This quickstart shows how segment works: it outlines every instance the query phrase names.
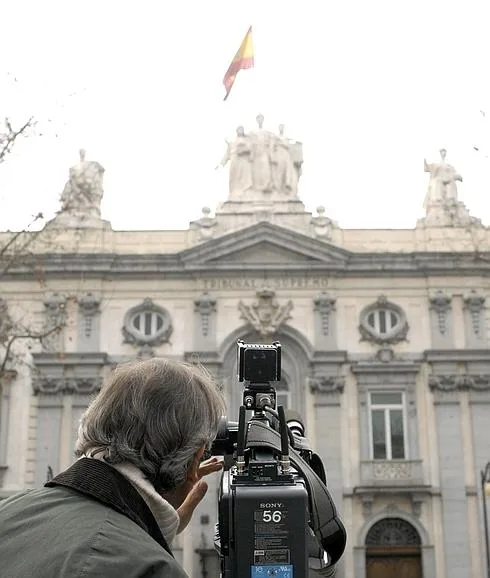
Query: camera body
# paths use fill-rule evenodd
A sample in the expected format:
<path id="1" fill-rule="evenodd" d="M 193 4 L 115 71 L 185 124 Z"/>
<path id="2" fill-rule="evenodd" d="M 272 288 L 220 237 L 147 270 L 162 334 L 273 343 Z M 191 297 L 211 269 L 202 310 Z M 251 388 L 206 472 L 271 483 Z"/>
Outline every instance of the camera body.
<path id="1" fill-rule="evenodd" d="M 237 341 L 237 356 L 238 380 L 245 383 L 238 423 L 223 420 L 212 450 L 213 455 L 225 455 L 225 465 L 220 488 L 218 510 L 218 528 L 216 545 L 221 557 L 221 576 L 228 578 L 249 578 L 273 576 L 277 578 L 306 578 L 312 571 L 324 576 L 334 576 L 336 563 L 344 551 L 346 539 L 345 531 L 326 486 L 326 477 L 320 458 L 312 452 L 304 435 L 304 428 L 297 413 L 289 412 L 289 427 L 284 408 L 276 408 L 276 393 L 272 383 L 279 381 L 281 376 L 281 346 L 279 341 L 269 345 L 249 344 Z M 246 422 L 246 411 L 252 411 L 250 419 Z"/>

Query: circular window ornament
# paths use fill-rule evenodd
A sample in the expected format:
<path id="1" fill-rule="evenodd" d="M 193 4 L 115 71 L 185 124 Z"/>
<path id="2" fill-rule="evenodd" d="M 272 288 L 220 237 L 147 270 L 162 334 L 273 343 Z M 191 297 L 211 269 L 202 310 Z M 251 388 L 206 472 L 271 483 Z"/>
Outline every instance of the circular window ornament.
<path id="1" fill-rule="evenodd" d="M 379 344 L 393 344 L 405 340 L 409 329 L 405 314 L 401 307 L 389 301 L 384 296 L 380 296 L 376 302 L 368 306 L 361 312 L 359 330 L 361 334 L 361 340 L 370 341 Z"/>
<path id="2" fill-rule="evenodd" d="M 152 346 L 167 343 L 173 330 L 170 316 L 167 310 L 157 305 L 151 299 L 147 298 L 137 306 L 132 308 L 126 313 L 122 330 L 126 343 L 130 343 L 141 346 L 146 345 Z"/>

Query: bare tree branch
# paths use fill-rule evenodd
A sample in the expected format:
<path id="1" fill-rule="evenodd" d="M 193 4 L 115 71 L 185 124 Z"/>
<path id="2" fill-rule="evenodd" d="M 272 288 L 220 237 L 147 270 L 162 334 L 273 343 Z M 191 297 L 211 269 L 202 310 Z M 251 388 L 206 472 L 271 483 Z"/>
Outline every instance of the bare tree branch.
<path id="1" fill-rule="evenodd" d="M 0 366 L 0 374 L 6 370 L 7 363 L 10 359 L 11 350 L 14 343 L 18 340 L 28 339 L 38 341 L 42 343 L 43 339 L 47 338 L 49 336 L 59 332 L 63 329 L 63 325 L 59 325 L 40 333 L 32 333 L 28 331 L 24 333 L 11 335 L 8 339 L 5 349 L 2 362 Z"/>
<path id="2" fill-rule="evenodd" d="M 23 124 L 18 128 L 14 128 L 9 118 L 5 117 L 3 125 L 4 124 L 3 128 L 0 132 L 0 164 L 5 161 L 6 157 L 10 154 L 17 140 L 21 136 L 28 136 L 29 130 L 35 126 L 35 121 L 33 117 L 31 117 Z"/>

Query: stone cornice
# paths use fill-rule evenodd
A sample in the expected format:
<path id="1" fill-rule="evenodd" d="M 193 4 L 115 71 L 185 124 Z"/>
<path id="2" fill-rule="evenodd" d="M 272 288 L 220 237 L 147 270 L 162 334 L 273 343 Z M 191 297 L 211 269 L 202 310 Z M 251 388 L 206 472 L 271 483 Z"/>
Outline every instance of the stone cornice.
<path id="1" fill-rule="evenodd" d="M 375 361 L 359 361 L 352 363 L 351 368 L 352 372 L 356 374 L 392 374 L 394 373 L 399 374 L 404 373 L 415 374 L 420 371 L 421 364 L 413 361 L 394 361 L 386 363 Z"/>
<path id="2" fill-rule="evenodd" d="M 445 362 L 490 362 L 490 348 L 486 349 L 451 349 L 447 350 L 433 349 L 424 351 L 424 360 L 430 363 Z"/>
<path id="3" fill-rule="evenodd" d="M 248 263 L 228 261 L 208 263 L 182 261 L 178 254 L 173 255 L 149 254 L 141 255 L 129 254 L 44 254 L 10 267 L 3 279 L 32 279 L 32 270 L 42 262 L 43 277 L 64 278 L 77 276 L 83 273 L 84 278 L 99 278 L 103 276 L 108 279 L 122 278 L 129 279 L 139 279 L 146 278 L 150 275 L 155 279 L 196 279 L 206 275 L 221 274 L 225 272 L 231 276 L 246 277 L 253 272 L 263 274 L 264 263 Z M 457 275 L 462 276 L 472 276 L 490 273 L 490 253 L 486 261 L 474 261 L 474 253 L 402 254 L 389 254 L 368 253 L 353 255 L 347 262 L 313 262 L 309 260 L 278 263 L 266 263 L 269 277 L 275 273 L 283 275 L 285 270 L 291 274 L 320 274 L 350 277 L 355 276 L 400 277 L 437 276 Z"/>
<path id="4" fill-rule="evenodd" d="M 47 352 L 32 353 L 33 360 L 37 368 L 40 369 L 47 366 L 91 366 L 96 365 L 100 366 L 108 364 L 108 357 L 107 353 L 97 352 L 89 353 L 63 353 L 63 354 Z"/>
<path id="5" fill-rule="evenodd" d="M 429 252 L 415 251 L 410 253 L 388 252 L 355 253 L 333 244 L 271 223 L 262 222 L 246 228 L 211 239 L 189 248 L 171 253 L 141 253 L 121 254 L 104 252 L 100 253 L 39 253 L 10 266 L 3 279 L 32 279 L 33 270 L 42 267 L 43 278 L 72 278 L 83 274 L 84 278 L 133 279 L 202 279 L 208 276 L 250 277 L 252 273 L 263 276 L 265 267 L 268 277 L 289 275 L 318 276 L 369 277 L 374 275 L 379 278 L 441 276 L 466 276 L 485 275 L 490 273 L 490 252 Z M 264 247 L 276 254 L 278 259 L 269 258 L 262 262 L 260 256 L 267 253 Z M 255 257 L 249 260 L 251 252 Z"/>
<path id="6" fill-rule="evenodd" d="M 348 358 L 348 352 L 345 350 L 330 350 L 326 351 L 318 350 L 313 352 L 312 358 L 312 362 L 316 364 L 324 363 L 333 364 L 343 364 L 347 362 Z"/>
<path id="7" fill-rule="evenodd" d="M 192 363 L 197 363 L 201 364 L 205 366 L 209 364 L 214 365 L 218 365 L 222 364 L 222 360 L 219 358 L 218 354 L 214 351 L 189 351 L 184 353 L 184 361 Z"/>

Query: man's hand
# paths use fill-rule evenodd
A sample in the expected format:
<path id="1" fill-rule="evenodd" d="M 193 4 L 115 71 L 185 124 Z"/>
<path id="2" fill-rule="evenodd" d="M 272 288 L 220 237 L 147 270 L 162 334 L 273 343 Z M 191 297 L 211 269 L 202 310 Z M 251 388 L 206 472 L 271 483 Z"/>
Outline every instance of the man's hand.
<path id="1" fill-rule="evenodd" d="M 206 494 L 208 487 L 207 483 L 201 478 L 212 473 L 220 471 L 223 467 L 223 462 L 218 460 L 215 456 L 202 462 L 197 471 L 197 479 L 194 481 L 188 481 L 185 488 L 186 496 L 180 507 L 176 509 L 181 521 L 177 533 L 181 533 L 187 526 L 195 510 Z"/>

